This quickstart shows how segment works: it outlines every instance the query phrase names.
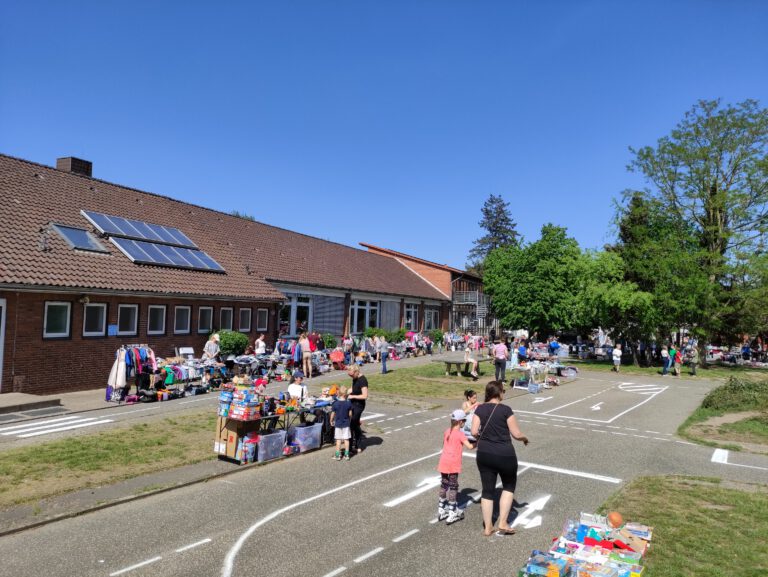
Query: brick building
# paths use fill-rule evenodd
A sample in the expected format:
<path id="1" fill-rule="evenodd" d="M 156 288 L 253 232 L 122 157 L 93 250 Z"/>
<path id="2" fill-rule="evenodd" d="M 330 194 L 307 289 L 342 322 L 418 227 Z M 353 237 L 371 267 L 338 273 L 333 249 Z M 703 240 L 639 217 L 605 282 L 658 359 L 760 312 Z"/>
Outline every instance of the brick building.
<path id="1" fill-rule="evenodd" d="M 104 386 L 117 348 L 123 344 L 146 343 L 160 356 L 171 356 L 178 347 L 192 346 L 198 355 L 212 330 L 231 329 L 248 334 L 252 341 L 262 331 L 272 343 L 279 334 L 291 336 L 304 329 L 341 334 L 358 333 L 370 326 L 392 329 L 404 326 L 416 330 L 448 327 L 451 299 L 435 285 L 389 255 L 376 254 L 93 178 L 91 163 L 71 157 L 59 159 L 55 168 L 0 154 L 0 196 L 4 213 L 0 221 L 0 391 L 45 394 Z"/>

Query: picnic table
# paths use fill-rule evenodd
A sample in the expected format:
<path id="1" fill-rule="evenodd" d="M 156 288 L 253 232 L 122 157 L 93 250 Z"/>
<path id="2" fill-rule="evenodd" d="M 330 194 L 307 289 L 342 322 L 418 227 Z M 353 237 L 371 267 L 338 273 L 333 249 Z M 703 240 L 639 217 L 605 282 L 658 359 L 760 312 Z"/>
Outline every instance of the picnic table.
<path id="1" fill-rule="evenodd" d="M 458 375 L 464 372 L 469 372 L 469 362 L 465 361 L 463 353 L 460 355 L 451 355 L 438 359 L 433 359 L 433 362 L 445 364 L 446 376 L 450 376 L 453 367 L 455 366 L 455 370 Z M 477 359 L 478 365 L 483 362 L 491 361 L 492 357 L 482 356 Z M 462 364 L 463 366 L 463 372 L 462 369 Z"/>

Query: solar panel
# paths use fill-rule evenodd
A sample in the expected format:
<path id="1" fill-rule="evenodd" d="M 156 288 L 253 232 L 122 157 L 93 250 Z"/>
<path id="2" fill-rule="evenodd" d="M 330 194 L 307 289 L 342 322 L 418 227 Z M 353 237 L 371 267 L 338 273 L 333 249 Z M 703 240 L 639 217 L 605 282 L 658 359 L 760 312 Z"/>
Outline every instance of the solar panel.
<path id="1" fill-rule="evenodd" d="M 218 272 L 224 272 L 223 267 L 203 251 L 157 243 L 112 236 L 109 240 L 135 263 L 165 266 L 188 269 Z"/>
<path id="2" fill-rule="evenodd" d="M 54 224 L 53 228 L 69 243 L 72 248 L 96 252 L 108 252 L 97 240 L 93 235 L 86 230 L 69 226 Z"/>
<path id="3" fill-rule="evenodd" d="M 178 229 L 161 225 L 90 211 L 81 210 L 81 214 L 102 233 L 114 237 L 123 237 L 129 239 L 153 242 L 193 249 L 198 249 L 197 245 L 182 232 Z"/>

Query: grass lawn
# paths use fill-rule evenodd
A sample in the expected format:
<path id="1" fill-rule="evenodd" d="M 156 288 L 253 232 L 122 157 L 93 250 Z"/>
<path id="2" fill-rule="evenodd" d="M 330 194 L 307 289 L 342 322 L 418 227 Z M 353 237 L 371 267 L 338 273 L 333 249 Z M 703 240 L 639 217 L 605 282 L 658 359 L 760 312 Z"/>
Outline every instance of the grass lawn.
<path id="1" fill-rule="evenodd" d="M 768 445 L 768 379 L 757 380 L 733 376 L 725 384 L 712 390 L 705 398 L 699 408 L 691 414 L 678 430 L 678 434 L 691 440 L 710 445 L 721 446 L 735 450 L 741 449 L 740 445 L 722 443 L 737 443 L 742 442 Z M 745 413 L 745 417 L 732 422 L 720 418 L 730 414 Z"/>
<path id="2" fill-rule="evenodd" d="M 621 512 L 625 520 L 643 523 L 654 527 L 654 535 L 645 561 L 647 577 L 763 577 L 768 569 L 768 486 L 725 487 L 716 479 L 673 477 L 647 477 L 637 479 L 609 499 L 601 508 L 602 513 L 614 510 Z"/>
<path id="3" fill-rule="evenodd" d="M 132 426 L 127 428 L 69 438 L 0 452 L 0 509 L 86 488 L 107 484 L 153 472 L 213 459 L 213 440 L 216 418 L 215 412 L 207 411 Z"/>
<path id="4" fill-rule="evenodd" d="M 711 365 L 706 368 L 700 365 L 697 369 L 697 378 L 712 379 L 727 379 L 732 376 L 763 378 L 768 378 L 768 370 L 763 370 L 737 366 L 732 367 L 716 365 Z M 609 372 L 613 366 L 611 361 L 566 359 L 562 362 L 566 364 L 572 364 L 582 370 Z M 650 376 L 661 376 L 661 367 L 642 367 L 635 365 L 623 364 L 621 368 L 621 373 Z M 683 366 L 681 370 L 681 378 L 691 378 L 689 367 Z M 674 379 L 670 376 L 665 378 Z"/>

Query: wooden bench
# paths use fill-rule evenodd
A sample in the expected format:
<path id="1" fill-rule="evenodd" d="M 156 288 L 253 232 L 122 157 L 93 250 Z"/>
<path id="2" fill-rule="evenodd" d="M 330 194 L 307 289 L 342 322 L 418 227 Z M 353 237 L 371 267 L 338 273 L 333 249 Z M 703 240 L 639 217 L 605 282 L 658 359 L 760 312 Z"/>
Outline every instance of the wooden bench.
<path id="1" fill-rule="evenodd" d="M 433 360 L 433 362 L 444 363 L 445 365 L 445 372 L 446 376 L 450 376 L 452 371 L 452 367 L 455 366 L 455 370 L 458 375 L 469 372 L 470 363 L 464 360 L 463 356 L 459 358 Z M 492 360 L 488 357 L 477 359 L 479 369 L 480 363 Z M 462 364 L 463 366 L 463 372 L 462 369 Z"/>

